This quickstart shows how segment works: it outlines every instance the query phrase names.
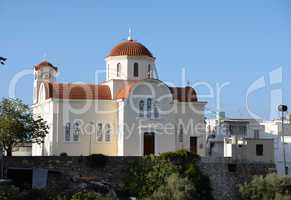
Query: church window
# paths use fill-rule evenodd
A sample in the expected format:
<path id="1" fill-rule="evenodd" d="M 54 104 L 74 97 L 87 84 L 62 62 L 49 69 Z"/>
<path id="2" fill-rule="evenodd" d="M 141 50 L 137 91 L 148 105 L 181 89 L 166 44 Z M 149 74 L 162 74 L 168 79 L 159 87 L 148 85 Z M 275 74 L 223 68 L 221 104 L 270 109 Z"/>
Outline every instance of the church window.
<path id="1" fill-rule="evenodd" d="M 139 105 L 139 113 L 140 117 L 144 117 L 144 100 L 140 100 Z"/>
<path id="2" fill-rule="evenodd" d="M 138 63 L 134 63 L 134 70 L 133 71 L 134 77 L 138 77 L 139 72 L 139 68 Z"/>
<path id="3" fill-rule="evenodd" d="M 106 72 L 107 76 L 107 79 L 109 79 L 109 75 L 110 65 L 108 63 L 107 68 L 107 74 Z"/>
<path id="4" fill-rule="evenodd" d="M 184 132 L 183 127 L 181 124 L 179 127 L 179 142 L 182 143 L 183 142 Z"/>
<path id="5" fill-rule="evenodd" d="M 70 123 L 66 123 L 65 128 L 65 141 L 68 142 L 69 142 L 71 137 L 70 132 Z"/>
<path id="6" fill-rule="evenodd" d="M 110 124 L 106 124 L 105 129 L 105 140 L 106 142 L 110 142 L 111 140 L 111 129 Z"/>
<path id="7" fill-rule="evenodd" d="M 149 63 L 147 71 L 147 77 L 150 78 L 151 78 L 151 65 Z"/>
<path id="8" fill-rule="evenodd" d="M 121 69 L 121 64 L 119 62 L 117 65 L 117 77 L 120 77 Z"/>
<path id="9" fill-rule="evenodd" d="M 150 118 L 151 118 L 152 106 L 152 100 L 153 99 L 149 98 L 147 100 L 147 117 Z"/>
<path id="10" fill-rule="evenodd" d="M 155 118 L 159 118 L 159 109 L 158 111 L 157 103 L 155 103 L 154 106 L 154 116 Z"/>
<path id="11" fill-rule="evenodd" d="M 73 141 L 75 142 L 79 141 L 81 129 L 80 128 L 80 122 L 75 122 L 74 124 L 74 128 Z"/>
<path id="12" fill-rule="evenodd" d="M 98 123 L 97 126 L 97 132 L 96 137 L 97 135 L 97 141 L 100 142 L 103 140 L 103 132 L 102 127 L 103 129 L 102 124 L 103 123 Z"/>

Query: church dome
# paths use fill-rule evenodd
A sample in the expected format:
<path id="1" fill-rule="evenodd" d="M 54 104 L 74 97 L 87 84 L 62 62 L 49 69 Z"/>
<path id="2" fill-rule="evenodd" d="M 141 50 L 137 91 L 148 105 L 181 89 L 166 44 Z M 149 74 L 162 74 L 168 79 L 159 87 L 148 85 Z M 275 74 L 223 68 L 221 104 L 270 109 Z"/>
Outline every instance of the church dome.
<path id="1" fill-rule="evenodd" d="M 130 39 L 129 40 L 122 42 L 115 46 L 111 51 L 108 56 L 108 57 L 111 56 L 148 56 L 154 58 L 151 52 L 142 44 L 134 40 Z"/>

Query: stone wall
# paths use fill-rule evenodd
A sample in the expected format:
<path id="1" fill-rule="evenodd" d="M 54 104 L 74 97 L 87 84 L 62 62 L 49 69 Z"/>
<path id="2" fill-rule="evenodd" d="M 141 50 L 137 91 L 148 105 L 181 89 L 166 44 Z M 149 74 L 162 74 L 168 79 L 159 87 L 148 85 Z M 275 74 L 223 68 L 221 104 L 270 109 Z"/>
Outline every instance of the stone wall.
<path id="1" fill-rule="evenodd" d="M 213 195 L 216 200 L 235 200 L 240 199 L 239 192 L 239 185 L 248 181 L 255 175 L 265 175 L 269 173 L 275 172 L 275 165 L 271 163 L 258 163 L 238 162 L 231 160 L 223 159 L 213 160 L 209 160 L 205 158 L 200 161 L 200 168 L 203 172 L 205 174 L 209 176 L 213 190 Z"/>
<path id="2" fill-rule="evenodd" d="M 87 163 L 87 157 L 77 157 L 65 156 L 63 157 L 16 157 L 6 158 L 5 165 L 11 169 L 22 169 L 43 168 L 48 169 L 48 188 L 59 193 L 66 193 L 75 191 L 89 182 L 100 183 L 107 185 L 108 184 L 116 190 L 122 189 L 123 179 L 127 177 L 129 164 L 141 157 L 108 157 L 105 167 L 95 168 L 89 167 Z M 213 195 L 216 200 L 234 200 L 239 199 L 239 184 L 249 180 L 254 175 L 264 175 L 270 172 L 275 168 L 274 164 L 260 163 L 237 163 L 233 161 L 223 160 L 210 160 L 203 158 L 199 164 L 201 170 L 210 177 L 213 190 Z"/>

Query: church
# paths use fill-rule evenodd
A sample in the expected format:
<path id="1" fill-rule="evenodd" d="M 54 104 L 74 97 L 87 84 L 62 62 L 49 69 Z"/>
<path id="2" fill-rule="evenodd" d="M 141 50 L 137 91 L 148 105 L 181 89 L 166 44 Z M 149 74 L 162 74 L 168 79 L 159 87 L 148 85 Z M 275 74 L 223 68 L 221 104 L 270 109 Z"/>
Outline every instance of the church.
<path id="1" fill-rule="evenodd" d="M 154 55 L 143 45 L 130 37 L 116 45 L 105 58 L 106 66 L 106 81 L 95 84 L 59 83 L 56 78 L 59 68 L 46 60 L 34 66 L 33 111 L 34 115 L 42 117 L 47 123 L 50 129 L 43 144 L 32 144 L 32 156 L 55 156 L 63 154 L 74 156 L 97 154 L 102 154 L 110 156 L 142 156 L 151 154 L 158 155 L 164 152 L 175 151 L 179 149 L 185 149 L 195 154 L 203 156 L 205 152 L 205 128 L 204 111 L 206 102 L 199 101 L 195 90 L 191 86 L 177 87 L 169 85 L 158 79 Z"/>

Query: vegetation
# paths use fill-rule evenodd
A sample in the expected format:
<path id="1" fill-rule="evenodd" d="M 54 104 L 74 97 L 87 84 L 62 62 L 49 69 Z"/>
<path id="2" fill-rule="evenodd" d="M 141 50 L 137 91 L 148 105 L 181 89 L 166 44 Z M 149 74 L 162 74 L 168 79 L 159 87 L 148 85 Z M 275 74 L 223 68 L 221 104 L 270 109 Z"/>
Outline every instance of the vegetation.
<path id="1" fill-rule="evenodd" d="M 17 195 L 19 191 L 19 189 L 17 187 L 8 185 L 0 185 L 0 199 L 3 200 L 17 200 Z"/>
<path id="2" fill-rule="evenodd" d="M 74 194 L 71 199 L 72 200 L 89 200 L 88 193 L 89 192 L 79 192 L 75 194 Z M 101 194 L 95 193 L 94 192 L 90 195 L 92 195 L 90 199 L 91 200 L 112 200 L 114 199 L 107 197 L 103 197 L 99 195 Z"/>
<path id="3" fill-rule="evenodd" d="M 48 127 L 43 119 L 39 117 L 37 118 L 34 117 L 31 110 L 28 105 L 25 105 L 21 100 L 17 99 L 10 99 L 4 98 L 0 103 L 0 145 L 3 147 L 7 154 L 7 156 L 12 156 L 12 152 L 13 148 L 24 143 L 39 143 L 37 144 L 43 143 L 45 137 L 48 132 Z"/>
<path id="4" fill-rule="evenodd" d="M 202 174 L 197 165 L 198 157 L 184 150 L 178 150 L 180 151 L 161 154 L 158 158 L 152 155 L 143 158 L 136 162 L 132 163 L 131 167 L 129 170 L 129 175 L 125 181 L 125 189 L 129 196 L 133 196 L 139 199 L 176 200 L 196 200 L 212 200 L 210 184 L 209 178 Z"/>
<path id="5" fill-rule="evenodd" d="M 0 199 L 3 200 L 54 200 L 103 200 L 114 200 L 111 198 L 107 197 L 103 197 L 99 194 L 93 192 L 91 198 L 88 198 L 88 192 L 79 192 L 75 194 L 71 197 L 64 197 L 58 196 L 51 194 L 48 190 L 44 189 L 38 189 L 22 190 L 22 191 L 18 188 L 12 185 L 0 185 Z"/>
<path id="6" fill-rule="evenodd" d="M 243 200 L 291 200 L 291 177 L 289 176 L 279 176 L 275 174 L 271 174 L 264 177 L 262 176 L 256 176 L 248 183 L 246 183 L 240 186 L 240 192 Z"/>
<path id="7" fill-rule="evenodd" d="M 63 152 L 59 154 L 61 155 L 59 156 L 63 157 L 67 157 L 69 155 L 65 152 Z"/>

